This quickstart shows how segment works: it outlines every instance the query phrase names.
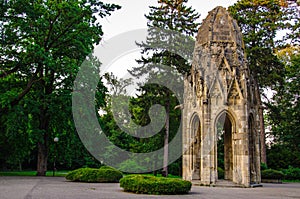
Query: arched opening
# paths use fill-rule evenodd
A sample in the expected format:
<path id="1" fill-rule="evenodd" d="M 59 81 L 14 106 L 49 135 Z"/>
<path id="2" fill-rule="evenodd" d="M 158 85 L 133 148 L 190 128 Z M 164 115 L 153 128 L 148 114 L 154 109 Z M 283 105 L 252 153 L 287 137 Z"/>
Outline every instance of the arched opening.
<path id="1" fill-rule="evenodd" d="M 216 125 L 217 139 L 217 161 L 218 175 L 218 179 L 233 180 L 233 151 L 232 136 L 233 126 L 232 121 L 228 113 L 224 112 L 217 119 Z"/>
<path id="2" fill-rule="evenodd" d="M 191 127 L 191 132 L 190 136 L 191 144 L 190 143 L 191 149 L 191 157 L 190 161 L 192 176 L 192 180 L 200 180 L 201 164 L 200 159 L 201 161 L 201 145 L 200 147 L 201 141 L 201 126 L 199 117 L 196 115 L 192 118 Z"/>
<path id="3" fill-rule="evenodd" d="M 250 178 L 250 184 L 258 183 L 257 182 L 257 170 L 256 152 L 255 141 L 256 137 L 255 135 L 254 120 L 252 115 L 250 115 L 248 120 L 249 134 L 249 154 Z"/>

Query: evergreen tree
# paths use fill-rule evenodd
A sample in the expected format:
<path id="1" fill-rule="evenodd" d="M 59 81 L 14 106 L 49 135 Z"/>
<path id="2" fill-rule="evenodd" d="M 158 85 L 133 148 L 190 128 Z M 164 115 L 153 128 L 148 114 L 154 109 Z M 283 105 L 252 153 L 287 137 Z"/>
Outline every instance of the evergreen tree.
<path id="1" fill-rule="evenodd" d="M 299 89 L 300 83 L 300 75 L 299 71 L 300 67 L 300 46 L 293 46 L 281 50 L 277 53 L 280 58 L 285 64 L 284 83 L 276 88 L 275 92 L 271 100 L 272 103 L 268 103 L 268 107 L 269 111 L 267 116 L 269 124 L 271 127 L 271 133 L 272 139 L 271 148 L 268 153 L 272 156 L 267 158 L 274 164 L 271 165 L 280 168 L 287 168 L 288 166 L 299 167 L 300 163 L 300 149 L 299 151 L 300 136 L 299 127 L 300 115 Z M 282 149 L 282 153 L 278 156 L 278 149 Z M 283 164 L 281 159 L 284 156 L 284 160 Z M 279 161 L 280 165 L 276 165 Z M 285 155 L 288 153 L 292 155 Z"/>
<path id="2" fill-rule="evenodd" d="M 158 67 L 159 65 L 167 66 L 172 68 L 182 74 L 182 76 L 190 71 L 191 65 L 188 61 L 178 54 L 182 54 L 192 56 L 193 49 L 189 49 L 190 46 L 194 46 L 194 42 L 192 38 L 197 31 L 199 24 L 195 22 L 199 16 L 192 7 L 186 7 L 187 0 L 158 0 L 158 6 L 151 6 L 149 14 L 145 16 L 148 21 L 147 25 L 149 29 L 149 36 L 145 43 L 140 43 L 139 45 L 142 49 L 142 55 L 141 59 L 137 61 L 140 65 L 140 66 L 133 68 L 130 72 L 133 76 L 138 77 L 144 74 L 149 74 L 148 79 L 160 77 L 158 72 L 165 69 Z M 163 172 L 164 176 L 168 176 L 168 146 L 170 131 L 170 124 L 171 102 L 175 95 L 166 88 L 159 88 L 155 85 L 149 85 L 141 88 L 143 94 L 142 98 L 149 100 L 148 105 L 151 106 L 150 97 L 145 97 L 148 96 L 154 95 L 164 99 L 161 103 L 166 108 L 166 119 L 164 137 L 164 155 Z M 183 45 L 183 42 L 176 42 L 176 38 L 173 38 L 172 31 L 180 33 L 187 36 L 191 45 L 187 46 Z M 181 53 L 170 52 L 164 48 L 164 47 L 170 44 L 171 42 L 174 50 Z M 163 81 L 177 81 L 169 79 Z M 167 44 L 166 43 L 166 37 L 168 37 Z M 159 78 L 168 78 L 166 77 L 162 76 Z M 152 45 L 156 48 L 151 48 Z"/>
<path id="3" fill-rule="evenodd" d="M 255 85 L 256 89 L 255 98 L 260 107 L 259 111 L 260 125 L 261 149 L 261 161 L 266 163 L 265 129 L 263 113 L 264 109 L 263 103 L 261 97 L 263 93 L 263 89 L 268 87 L 272 89 L 277 85 L 283 83 L 282 75 L 284 72 L 284 66 L 275 54 L 276 46 L 275 38 L 278 32 L 284 28 L 284 25 L 287 19 L 288 13 L 283 10 L 284 2 L 279 0 L 240 0 L 228 9 L 232 15 L 237 21 L 243 33 L 246 53 L 251 73 L 255 80 Z"/>
<path id="4" fill-rule="evenodd" d="M 286 0 L 288 1 L 281 0 L 285 2 L 285 6 L 284 4 L 283 9 L 287 14 L 288 12 L 287 21 L 284 26 L 288 29 L 287 34 L 285 37 L 285 41 L 286 39 L 287 41 L 286 45 L 299 45 L 300 43 L 300 1 L 296 0 Z"/>

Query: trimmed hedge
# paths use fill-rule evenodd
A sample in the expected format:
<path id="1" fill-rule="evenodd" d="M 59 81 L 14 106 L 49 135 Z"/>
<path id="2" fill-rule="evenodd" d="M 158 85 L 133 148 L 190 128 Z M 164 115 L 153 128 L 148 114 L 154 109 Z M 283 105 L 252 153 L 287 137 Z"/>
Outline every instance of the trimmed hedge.
<path id="1" fill-rule="evenodd" d="M 276 170 L 271 169 L 268 169 L 261 171 L 261 175 L 262 179 L 283 179 L 284 177 L 284 176 L 283 172 Z"/>
<path id="2" fill-rule="evenodd" d="M 66 175 L 66 179 L 71 181 L 82 182 L 97 182 L 102 183 L 119 182 L 119 181 L 123 176 L 121 172 L 111 167 L 105 166 L 103 166 L 98 169 L 92 168 L 81 168 L 70 172 Z"/>
<path id="3" fill-rule="evenodd" d="M 170 195 L 179 194 L 187 194 L 190 190 L 192 185 L 191 182 L 179 179 L 160 177 L 149 176 L 139 175 L 130 175 L 125 177 L 120 180 L 120 186 L 127 192 L 131 192 L 141 194 L 152 194 L 161 195 L 166 194 Z"/>

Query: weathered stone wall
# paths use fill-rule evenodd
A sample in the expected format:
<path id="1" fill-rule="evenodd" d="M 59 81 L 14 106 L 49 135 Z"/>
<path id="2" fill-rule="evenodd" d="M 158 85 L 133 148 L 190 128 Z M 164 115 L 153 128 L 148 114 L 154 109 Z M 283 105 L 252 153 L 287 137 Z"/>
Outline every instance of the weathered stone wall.
<path id="1" fill-rule="evenodd" d="M 248 69 L 245 56 L 242 35 L 236 22 L 228 13 L 225 8 L 217 7 L 209 13 L 199 29 L 195 46 L 193 62 L 190 75 L 185 78 L 185 85 L 183 117 L 183 177 L 188 180 L 199 180 L 204 184 L 216 184 L 218 179 L 217 168 L 217 132 L 216 123 L 222 115 L 227 117 L 227 140 L 225 144 L 225 156 L 226 170 L 225 174 L 228 179 L 238 184 L 250 187 L 250 183 L 260 183 L 260 172 L 258 124 L 258 118 L 257 114 L 258 108 L 253 97 L 254 92 L 253 82 Z M 198 127 L 195 127 L 195 118 L 199 118 L 199 122 Z"/>

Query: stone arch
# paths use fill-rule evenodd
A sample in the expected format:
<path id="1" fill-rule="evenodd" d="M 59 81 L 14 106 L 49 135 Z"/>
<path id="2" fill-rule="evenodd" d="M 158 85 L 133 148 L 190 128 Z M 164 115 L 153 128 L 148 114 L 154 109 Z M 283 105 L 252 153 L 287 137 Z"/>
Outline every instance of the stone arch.
<path id="1" fill-rule="evenodd" d="M 233 180 L 234 164 L 234 155 L 233 138 L 236 126 L 236 120 L 233 115 L 227 110 L 223 110 L 216 116 L 214 124 L 215 134 L 215 166 L 216 170 L 219 167 L 223 169 L 224 171 L 224 179 L 232 181 Z M 219 178 L 220 174 L 218 173 Z"/>
<path id="2" fill-rule="evenodd" d="M 196 113 L 194 113 L 191 118 L 190 123 L 190 130 L 189 134 L 190 142 L 190 155 L 191 153 L 190 160 L 190 168 L 189 168 L 192 174 L 192 180 L 200 180 L 201 166 L 201 123 L 199 115 Z"/>
<path id="3" fill-rule="evenodd" d="M 191 74 L 185 77 L 183 113 L 183 139 L 184 149 L 189 150 L 183 157 L 183 179 L 195 179 L 192 171 L 196 170 L 195 166 L 200 166 L 199 171 L 194 173 L 200 173 L 200 183 L 207 185 L 222 183 L 218 181 L 218 149 L 223 149 L 223 163 L 225 171 L 225 178 L 239 185 L 249 187 L 251 182 L 260 182 L 260 139 L 258 121 L 257 115 L 259 108 L 257 104 L 252 98 L 254 91 L 252 87 L 256 80 L 250 74 L 247 64 L 242 38 L 242 34 L 236 22 L 230 15 L 225 8 L 217 7 L 210 12 L 199 28 L 195 45 Z M 223 133 L 219 136 L 223 138 L 223 147 L 218 143 L 218 130 Z M 201 143 L 195 143 L 194 134 L 202 138 Z M 250 158 L 249 151 L 252 153 Z M 199 132 L 194 129 L 200 129 Z"/>

